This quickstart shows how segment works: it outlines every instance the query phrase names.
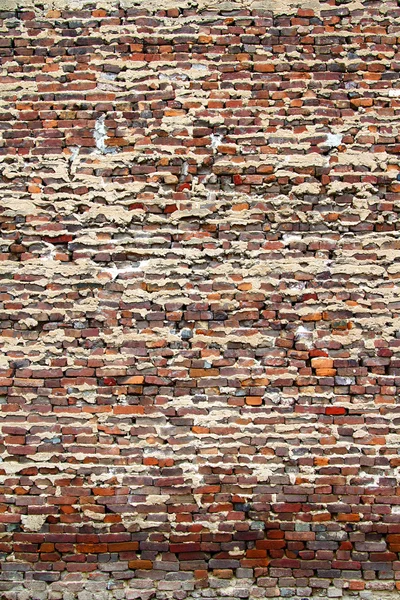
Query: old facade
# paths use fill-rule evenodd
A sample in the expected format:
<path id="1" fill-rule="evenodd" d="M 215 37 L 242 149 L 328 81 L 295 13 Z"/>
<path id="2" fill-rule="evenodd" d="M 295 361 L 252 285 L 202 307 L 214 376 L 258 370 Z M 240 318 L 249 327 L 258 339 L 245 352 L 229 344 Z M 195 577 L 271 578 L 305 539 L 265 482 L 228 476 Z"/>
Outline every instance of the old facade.
<path id="1" fill-rule="evenodd" d="M 293 598 L 395 599 L 400 589 L 399 403 L 400 367 L 399 235 L 400 147 L 400 4 L 394 0 L 265 1 L 219 2 L 213 0 L 97 2 L 2 0 L 0 4 L 1 313 L 0 448 L 0 597 L 5 600 L 223 599 Z"/>

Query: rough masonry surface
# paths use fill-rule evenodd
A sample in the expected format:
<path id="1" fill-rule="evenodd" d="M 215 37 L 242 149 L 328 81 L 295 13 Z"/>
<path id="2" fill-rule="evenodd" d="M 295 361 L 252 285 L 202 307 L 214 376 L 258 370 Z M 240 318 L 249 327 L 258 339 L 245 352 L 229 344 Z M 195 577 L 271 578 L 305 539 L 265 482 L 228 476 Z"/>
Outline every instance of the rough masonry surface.
<path id="1" fill-rule="evenodd" d="M 399 387 L 400 383 L 400 202 L 400 4 L 393 0 L 222 1 L 100 1 L 0 1 L 0 157 L 1 161 L 0 336 L 0 493 L 1 600 L 150 600 L 290 598 L 294 600 L 332 598 L 395 599 L 400 591 Z"/>

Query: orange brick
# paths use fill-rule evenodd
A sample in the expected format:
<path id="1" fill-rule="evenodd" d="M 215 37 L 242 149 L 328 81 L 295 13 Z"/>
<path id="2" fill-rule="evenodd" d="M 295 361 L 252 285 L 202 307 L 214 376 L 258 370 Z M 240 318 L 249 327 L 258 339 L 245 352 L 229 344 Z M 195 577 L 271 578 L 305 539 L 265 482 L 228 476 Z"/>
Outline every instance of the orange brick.
<path id="1" fill-rule="evenodd" d="M 92 488 L 92 493 L 96 496 L 111 496 L 115 495 L 115 491 L 114 489 L 109 487 L 105 488 L 95 487 L 97 488 Z"/>
<path id="2" fill-rule="evenodd" d="M 331 369 L 333 366 L 333 359 L 328 358 L 324 357 L 316 357 L 311 359 L 311 364 L 314 369 Z"/>
<path id="3" fill-rule="evenodd" d="M 246 399 L 246 404 L 252 406 L 257 406 L 262 405 L 262 397 L 256 396 L 247 396 Z"/>
<path id="4" fill-rule="evenodd" d="M 92 544 L 88 543 L 90 544 L 77 544 L 76 548 L 78 553 L 88 554 L 92 554 L 103 553 L 107 552 L 107 544 L 105 543 L 96 544 Z"/>
<path id="5" fill-rule="evenodd" d="M 373 99 L 371 98 L 355 98 L 351 100 L 351 105 L 358 107 L 362 106 L 363 107 L 368 107 L 373 105 Z"/>
<path id="6" fill-rule="evenodd" d="M 254 71 L 259 72 L 273 72 L 275 71 L 275 67 L 273 64 L 269 63 L 257 63 L 257 61 L 254 65 Z"/>
<path id="7" fill-rule="evenodd" d="M 363 581 L 359 581 L 355 580 L 353 581 L 349 581 L 349 589 L 352 590 L 364 590 L 365 588 L 365 584 Z M 400 583 L 400 582 L 396 582 L 399 584 L 399 587 L 396 589 L 400 589 Z"/>
<path id="8" fill-rule="evenodd" d="M 249 204 L 247 203 L 241 203 L 232 206 L 232 210 L 238 212 L 246 210 L 248 210 L 249 206 Z"/>
<path id="9" fill-rule="evenodd" d="M 137 570 L 135 569 L 147 570 L 152 569 L 153 565 L 153 562 L 149 560 L 142 560 L 139 559 L 135 560 L 129 561 L 128 565 L 130 569 L 132 569 Z"/>
<path id="10" fill-rule="evenodd" d="M 143 384 L 144 380 L 144 376 L 138 375 L 133 376 L 125 377 L 121 380 L 123 384 L 134 385 L 139 385 Z"/>
<path id="11" fill-rule="evenodd" d="M 316 375 L 320 377 L 332 377 L 336 375 L 336 369 L 331 369 L 327 368 L 325 369 L 317 369 L 316 371 Z"/>
<path id="12" fill-rule="evenodd" d="M 329 459 L 325 457 L 315 457 L 314 460 L 314 464 L 317 466 L 325 466 L 329 464 Z"/>
<path id="13" fill-rule="evenodd" d="M 202 434 L 204 434 L 209 433 L 210 429 L 206 427 L 197 426 L 193 426 L 192 429 L 193 433 Z"/>
<path id="14" fill-rule="evenodd" d="M 320 444 L 323 445 L 335 445 L 336 443 L 336 438 L 333 436 L 327 436 L 325 437 L 321 437 L 320 440 Z"/>
<path id="15" fill-rule="evenodd" d="M 386 446 L 386 438 L 382 436 L 376 436 L 371 438 L 366 442 L 365 443 L 372 445 L 377 445 Z"/>
<path id="16" fill-rule="evenodd" d="M 193 369 L 195 368 L 189 370 L 190 377 L 195 377 L 193 378 L 200 377 L 210 377 L 217 376 L 219 375 L 219 371 L 220 370 L 211 368 L 212 369 Z"/>
<path id="17" fill-rule="evenodd" d="M 194 575 L 195 579 L 204 579 L 208 578 L 208 571 L 203 569 L 201 570 L 196 570 L 194 571 Z"/>
<path id="18" fill-rule="evenodd" d="M 251 290 L 253 286 L 252 285 L 251 283 L 243 283 L 239 285 L 238 284 L 238 289 L 242 291 L 247 291 Z"/>
<path id="19" fill-rule="evenodd" d="M 360 521 L 360 516 L 359 514 L 339 513 L 337 516 L 338 521 L 349 522 L 356 522 Z"/>
<path id="20" fill-rule="evenodd" d="M 233 570 L 229 569 L 214 569 L 213 572 L 213 576 L 214 576 L 221 579 L 229 579 L 233 577 Z"/>
<path id="21" fill-rule="evenodd" d="M 111 552 L 125 552 L 134 551 L 138 550 L 139 546 L 139 542 L 122 542 L 118 543 L 109 543 L 108 546 L 108 551 Z"/>
<path id="22" fill-rule="evenodd" d="M 312 520 L 315 522 L 324 522 L 329 521 L 331 520 L 331 516 L 330 513 L 317 513 L 312 516 Z"/>
<path id="23" fill-rule="evenodd" d="M 114 406 L 113 409 L 113 413 L 117 415 L 118 414 L 144 414 L 144 407 L 142 406 L 132 405 L 134 406 Z"/>
<path id="24" fill-rule="evenodd" d="M 301 320 L 306 322 L 309 321 L 318 321 L 322 320 L 322 313 L 316 312 L 318 313 L 310 313 L 307 315 L 303 315 L 301 318 Z"/>

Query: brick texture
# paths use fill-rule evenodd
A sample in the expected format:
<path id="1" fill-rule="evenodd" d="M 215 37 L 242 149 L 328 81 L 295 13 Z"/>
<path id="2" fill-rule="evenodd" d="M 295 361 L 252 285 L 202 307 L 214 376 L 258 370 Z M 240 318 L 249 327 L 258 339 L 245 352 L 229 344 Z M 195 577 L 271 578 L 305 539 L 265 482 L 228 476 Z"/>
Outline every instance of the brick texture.
<path id="1" fill-rule="evenodd" d="M 161 1 L 16 3 L 0 2 L 0 227 L 0 597 L 4 600 L 150 600 L 291 598 L 295 600 L 329 598 L 395 599 L 400 591 L 399 387 L 400 383 L 400 206 L 400 5 L 396 0 L 263 1 L 252 2 Z"/>

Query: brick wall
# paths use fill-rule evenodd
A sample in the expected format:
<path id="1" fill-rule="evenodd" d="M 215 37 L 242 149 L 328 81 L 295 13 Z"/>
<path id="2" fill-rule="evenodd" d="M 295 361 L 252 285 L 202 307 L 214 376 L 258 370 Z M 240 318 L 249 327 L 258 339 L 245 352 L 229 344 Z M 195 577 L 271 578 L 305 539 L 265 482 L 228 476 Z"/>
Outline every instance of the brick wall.
<path id="1" fill-rule="evenodd" d="M 400 383 L 399 216 L 400 166 L 400 7 L 397 1 L 364 0 L 223 2 L 87 2 L 19 3 L 3 0 L 0 11 L 1 301 L 0 460 L 0 597 L 5 600 L 176 599 L 340 598 L 395 599 L 400 589 L 399 387 Z"/>

